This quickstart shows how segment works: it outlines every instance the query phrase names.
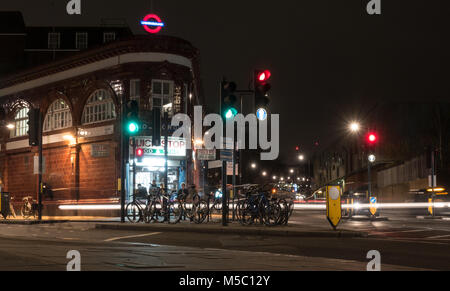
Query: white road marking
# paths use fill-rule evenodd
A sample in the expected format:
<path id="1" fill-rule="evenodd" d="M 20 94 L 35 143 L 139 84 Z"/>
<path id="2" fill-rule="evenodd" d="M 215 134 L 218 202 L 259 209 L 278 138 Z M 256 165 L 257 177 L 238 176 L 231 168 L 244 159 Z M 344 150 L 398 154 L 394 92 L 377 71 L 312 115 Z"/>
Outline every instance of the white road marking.
<path id="1" fill-rule="evenodd" d="M 431 239 L 429 240 L 436 239 L 440 239 L 450 237 L 450 235 L 443 235 L 439 236 L 428 237 L 425 239 Z"/>
<path id="2" fill-rule="evenodd" d="M 161 234 L 160 232 L 152 232 L 154 233 L 150 233 L 138 235 L 129 236 L 121 237 L 116 237 L 104 240 L 106 242 L 116 241 L 119 240 L 132 238 L 136 238 L 150 236 Z"/>

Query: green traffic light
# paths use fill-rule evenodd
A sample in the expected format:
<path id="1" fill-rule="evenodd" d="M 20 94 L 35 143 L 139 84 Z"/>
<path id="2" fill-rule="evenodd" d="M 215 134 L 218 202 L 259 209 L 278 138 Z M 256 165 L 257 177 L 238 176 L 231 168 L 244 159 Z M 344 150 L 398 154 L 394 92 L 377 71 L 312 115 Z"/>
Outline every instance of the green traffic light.
<path id="1" fill-rule="evenodd" d="M 139 127 L 137 123 L 136 122 L 132 122 L 128 124 L 128 132 L 132 134 L 137 133 L 139 131 Z"/>
<path id="2" fill-rule="evenodd" d="M 231 119 L 235 117 L 238 113 L 238 112 L 235 108 L 231 108 L 225 111 L 225 118 L 227 119 Z"/>

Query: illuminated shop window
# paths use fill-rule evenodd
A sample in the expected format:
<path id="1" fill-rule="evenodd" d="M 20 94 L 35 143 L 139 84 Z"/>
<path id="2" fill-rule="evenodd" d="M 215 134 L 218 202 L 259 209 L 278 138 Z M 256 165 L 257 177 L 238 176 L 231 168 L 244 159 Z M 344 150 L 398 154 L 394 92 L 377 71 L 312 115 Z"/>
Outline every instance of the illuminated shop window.
<path id="1" fill-rule="evenodd" d="M 152 80 L 152 104 L 153 108 L 161 108 L 163 112 L 168 112 L 170 117 L 171 115 L 172 117 L 173 109 L 174 81 Z"/>
<path id="2" fill-rule="evenodd" d="M 82 124 L 84 125 L 97 123 L 114 120 L 116 119 L 116 111 L 114 103 L 112 98 L 110 92 L 102 89 L 95 92 L 90 96 L 85 106 L 82 117 Z"/>
<path id="3" fill-rule="evenodd" d="M 69 105 L 62 99 L 59 99 L 53 103 L 49 108 L 46 115 L 44 123 L 44 129 L 43 127 L 44 132 L 68 128 L 72 126 L 72 116 Z"/>
<path id="4" fill-rule="evenodd" d="M 15 129 L 11 131 L 11 138 L 24 136 L 28 135 L 28 116 L 29 108 L 22 108 L 16 112 L 15 118 L 14 123 L 15 121 Z"/>

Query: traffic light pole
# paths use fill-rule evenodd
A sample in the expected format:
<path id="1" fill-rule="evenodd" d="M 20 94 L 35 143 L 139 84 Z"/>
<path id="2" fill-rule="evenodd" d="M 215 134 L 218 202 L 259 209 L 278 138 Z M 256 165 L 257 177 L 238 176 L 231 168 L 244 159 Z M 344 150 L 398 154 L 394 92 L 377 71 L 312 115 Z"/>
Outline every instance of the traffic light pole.
<path id="1" fill-rule="evenodd" d="M 369 198 L 373 196 L 370 195 L 372 194 L 371 179 L 371 163 L 372 162 L 368 161 L 368 192 Z"/>
<path id="2" fill-rule="evenodd" d="M 433 147 L 431 155 L 431 175 L 432 201 L 432 217 L 436 216 L 435 215 L 435 203 L 436 195 L 435 188 L 438 186 L 436 185 L 435 184 L 435 177 L 436 173 L 435 162 L 435 152 L 434 147 Z"/>
<path id="3" fill-rule="evenodd" d="M 137 201 L 136 200 L 136 173 L 137 169 L 136 162 L 136 138 L 134 137 L 132 138 L 133 146 L 133 187 L 132 191 L 133 197 L 133 202 Z"/>
<path id="4" fill-rule="evenodd" d="M 38 183 L 39 187 L 38 192 L 38 220 L 41 221 L 42 219 L 42 179 L 43 163 L 42 158 L 43 160 L 43 136 L 42 138 L 43 132 L 43 128 L 41 112 L 39 111 L 38 117 L 39 123 L 38 129 L 39 133 L 39 162 L 39 170 L 38 168 L 39 174 Z"/>
<path id="5" fill-rule="evenodd" d="M 127 140 L 127 136 L 125 128 L 125 116 L 126 112 L 125 108 L 126 104 L 126 99 L 125 94 L 122 95 L 121 118 L 121 156 L 120 154 L 121 164 L 120 194 L 121 208 L 121 223 L 125 223 L 125 209 L 126 191 L 125 187 L 126 171 L 126 164 L 125 160 L 126 152 L 126 146 L 128 146 L 126 140 Z"/>

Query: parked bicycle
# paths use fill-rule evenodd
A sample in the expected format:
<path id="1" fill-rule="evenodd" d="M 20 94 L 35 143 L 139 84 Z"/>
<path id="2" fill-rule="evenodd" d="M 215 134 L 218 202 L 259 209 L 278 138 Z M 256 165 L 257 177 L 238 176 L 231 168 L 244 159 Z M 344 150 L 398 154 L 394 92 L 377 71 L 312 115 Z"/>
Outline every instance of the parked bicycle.
<path id="1" fill-rule="evenodd" d="M 33 197 L 29 196 L 23 198 L 23 203 L 24 203 L 21 209 L 21 213 L 24 219 L 28 219 L 33 218 L 35 219 L 38 215 L 39 210 L 39 206 L 37 202 Z"/>

